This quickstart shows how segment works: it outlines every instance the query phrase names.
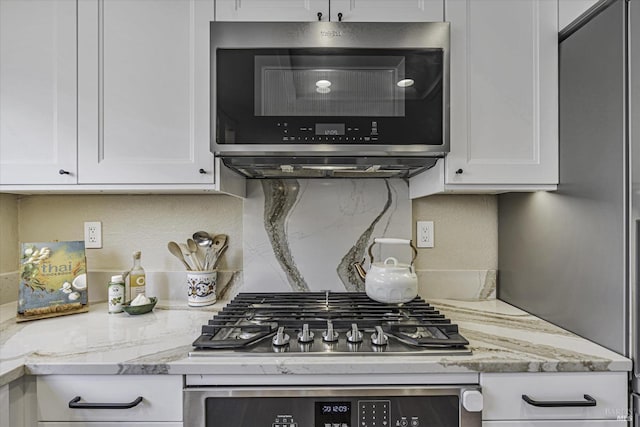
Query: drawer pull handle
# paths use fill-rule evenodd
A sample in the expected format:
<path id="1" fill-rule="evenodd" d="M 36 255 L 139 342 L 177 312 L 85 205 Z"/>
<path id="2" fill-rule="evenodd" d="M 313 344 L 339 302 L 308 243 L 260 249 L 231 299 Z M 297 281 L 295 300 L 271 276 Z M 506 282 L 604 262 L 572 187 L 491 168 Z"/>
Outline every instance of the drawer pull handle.
<path id="1" fill-rule="evenodd" d="M 134 401 L 127 403 L 92 403 L 86 402 L 80 403 L 81 397 L 79 396 L 75 396 L 69 403 L 69 408 L 78 409 L 129 409 L 134 407 L 141 403 L 144 397 L 138 396 Z"/>
<path id="2" fill-rule="evenodd" d="M 538 407 L 587 407 L 596 406 L 597 402 L 594 398 L 587 394 L 584 394 L 583 397 L 586 400 L 582 401 L 541 401 L 535 400 L 526 395 L 522 395 L 523 400 L 530 405 Z"/>

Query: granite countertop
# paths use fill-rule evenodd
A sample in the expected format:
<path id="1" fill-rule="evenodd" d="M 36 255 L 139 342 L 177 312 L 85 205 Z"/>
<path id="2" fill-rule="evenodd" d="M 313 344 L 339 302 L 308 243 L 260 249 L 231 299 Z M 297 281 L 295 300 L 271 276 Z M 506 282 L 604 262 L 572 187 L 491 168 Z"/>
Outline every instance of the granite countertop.
<path id="1" fill-rule="evenodd" d="M 108 315 L 106 303 L 93 304 L 87 313 L 21 323 L 15 323 L 16 303 L 0 305 L 0 386 L 26 374 L 127 374 L 264 375 L 281 376 L 285 374 L 303 375 L 334 374 L 437 374 L 490 372 L 553 372 L 628 371 L 632 368 L 630 360 L 540 319 L 499 300 L 476 301 L 430 300 L 432 304 L 459 326 L 461 334 L 469 340 L 473 355 L 455 356 L 431 356 L 417 355 L 394 357 L 379 355 L 326 357 L 322 356 L 291 357 L 285 354 L 262 356 L 236 356 L 188 357 L 192 342 L 199 335 L 201 326 L 225 305 L 224 301 L 205 308 L 190 308 L 183 302 L 160 301 L 152 313 L 136 316 L 124 313 Z"/>

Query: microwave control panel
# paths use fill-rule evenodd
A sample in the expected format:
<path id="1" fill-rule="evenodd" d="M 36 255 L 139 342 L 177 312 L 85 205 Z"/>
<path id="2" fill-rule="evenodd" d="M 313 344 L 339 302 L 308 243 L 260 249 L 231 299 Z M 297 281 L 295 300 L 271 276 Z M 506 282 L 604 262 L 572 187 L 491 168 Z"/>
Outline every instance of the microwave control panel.
<path id="1" fill-rule="evenodd" d="M 355 124 L 351 125 L 346 123 L 315 123 L 306 125 L 294 124 L 287 122 L 278 122 L 276 125 L 281 134 L 281 141 L 284 143 L 311 143 L 334 144 L 347 143 L 351 144 L 364 143 L 380 143 L 380 138 L 377 121 L 367 121 L 367 123 Z"/>

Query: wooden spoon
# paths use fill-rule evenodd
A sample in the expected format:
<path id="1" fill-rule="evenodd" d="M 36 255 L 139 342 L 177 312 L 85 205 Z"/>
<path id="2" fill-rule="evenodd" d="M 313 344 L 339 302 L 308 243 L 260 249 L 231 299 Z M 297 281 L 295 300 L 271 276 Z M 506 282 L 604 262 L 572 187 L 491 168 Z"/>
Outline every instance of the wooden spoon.
<path id="1" fill-rule="evenodd" d="M 188 264 L 184 258 L 182 251 L 177 243 L 173 241 L 169 241 L 167 246 L 170 253 L 180 260 L 184 265 L 188 271 L 192 270 L 191 266 Z"/>
<path id="2" fill-rule="evenodd" d="M 227 245 L 228 236 L 224 234 L 219 234 L 214 236 L 213 237 L 212 251 L 213 255 L 210 264 L 213 270 L 217 265 L 221 256 L 226 249 Z"/>

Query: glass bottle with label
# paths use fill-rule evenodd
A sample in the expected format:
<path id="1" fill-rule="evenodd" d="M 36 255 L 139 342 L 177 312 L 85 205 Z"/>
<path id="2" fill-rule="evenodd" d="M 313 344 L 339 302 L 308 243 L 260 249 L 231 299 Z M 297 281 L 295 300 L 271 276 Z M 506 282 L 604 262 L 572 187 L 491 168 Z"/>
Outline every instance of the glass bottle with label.
<path id="1" fill-rule="evenodd" d="M 140 294 L 145 294 L 146 282 L 145 272 L 141 265 L 141 251 L 137 251 L 133 253 L 133 266 L 129 274 L 129 284 L 130 300 L 134 299 Z"/>
<path id="2" fill-rule="evenodd" d="M 122 305 L 125 301 L 125 282 L 122 275 L 115 275 L 111 277 L 111 280 L 108 285 L 108 313 L 118 313 L 123 312 Z"/>

